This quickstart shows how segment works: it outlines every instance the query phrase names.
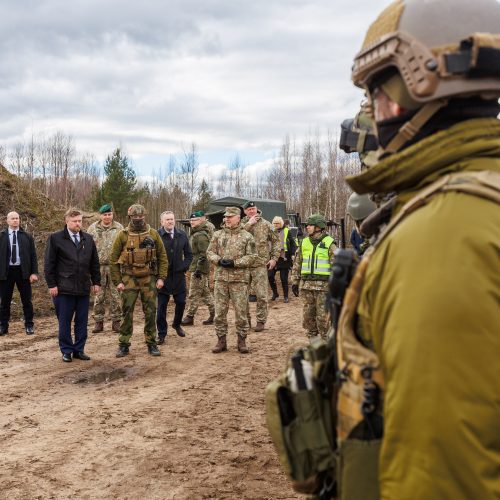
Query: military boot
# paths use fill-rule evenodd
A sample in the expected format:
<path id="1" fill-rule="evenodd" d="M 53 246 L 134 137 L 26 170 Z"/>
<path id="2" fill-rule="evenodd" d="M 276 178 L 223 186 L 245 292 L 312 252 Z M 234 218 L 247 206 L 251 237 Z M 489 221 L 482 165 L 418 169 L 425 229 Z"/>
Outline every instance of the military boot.
<path id="1" fill-rule="evenodd" d="M 246 339 L 238 335 L 237 348 L 240 353 L 245 354 L 249 353 L 249 350 L 247 346 L 246 345 Z"/>
<path id="2" fill-rule="evenodd" d="M 113 320 L 112 323 L 112 331 L 118 333 L 120 330 L 120 325 L 121 321 L 119 320 Z"/>
<path id="3" fill-rule="evenodd" d="M 149 345 L 148 346 L 148 351 L 150 355 L 155 356 L 161 356 L 161 353 L 156 344 L 151 344 Z"/>
<path id="4" fill-rule="evenodd" d="M 94 328 L 92 331 L 92 333 L 98 333 L 103 332 L 104 328 L 104 326 L 103 321 L 96 321 L 95 324 Z"/>
<path id="5" fill-rule="evenodd" d="M 129 354 L 129 346 L 125 344 L 121 344 L 120 342 L 119 347 L 119 348 L 116 354 L 116 357 L 119 358 L 123 357 Z"/>
<path id="6" fill-rule="evenodd" d="M 264 329 L 265 324 L 261 322 L 257 322 L 257 323 L 254 329 L 255 332 L 262 332 Z"/>
<path id="7" fill-rule="evenodd" d="M 209 318 L 201 323 L 204 325 L 210 325 L 214 323 L 214 312 L 210 312 Z"/>
<path id="8" fill-rule="evenodd" d="M 182 318 L 181 325 L 193 325 L 194 323 L 194 317 L 192 316 L 187 315 L 183 320 Z"/>
<path id="9" fill-rule="evenodd" d="M 226 336 L 224 335 L 225 336 L 218 337 L 218 341 L 216 345 L 212 350 L 213 353 L 220 353 L 224 351 L 227 351 L 227 345 Z"/>

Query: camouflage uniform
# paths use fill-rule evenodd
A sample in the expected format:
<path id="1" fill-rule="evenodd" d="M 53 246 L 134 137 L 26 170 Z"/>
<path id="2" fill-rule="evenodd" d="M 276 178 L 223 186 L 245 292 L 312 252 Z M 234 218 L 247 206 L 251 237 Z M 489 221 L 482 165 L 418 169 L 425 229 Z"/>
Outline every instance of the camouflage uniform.
<path id="1" fill-rule="evenodd" d="M 112 245 L 116 236 L 124 227 L 118 222 L 112 221 L 111 226 L 107 227 L 103 226 L 101 221 L 95 221 L 88 229 L 88 233 L 92 235 L 96 245 L 99 257 L 101 277 L 101 289 L 94 299 L 93 315 L 95 322 L 104 322 L 106 297 L 109 296 L 109 314 L 112 321 L 121 321 L 121 300 L 120 295 L 116 287 L 112 284 L 110 272 L 109 259 Z"/>
<path id="2" fill-rule="evenodd" d="M 253 226 L 249 222 L 249 217 L 245 216 L 241 222 L 244 229 L 252 234 L 255 240 L 255 244 L 258 256 L 255 266 L 251 270 L 251 289 L 253 293 L 257 297 L 256 312 L 256 321 L 265 325 L 268 315 L 268 277 L 267 262 L 271 259 L 278 261 L 280 254 L 280 241 L 271 223 L 265 219 L 261 218 Z M 261 211 L 258 209 L 258 215 L 261 216 Z M 248 318 L 250 323 L 250 312 Z"/>
<path id="3" fill-rule="evenodd" d="M 216 266 L 214 291 L 215 305 L 215 325 L 216 333 L 219 338 L 226 336 L 228 331 L 227 315 L 230 300 L 233 304 L 235 312 L 236 333 L 240 338 L 245 339 L 249 328 L 247 316 L 248 310 L 248 285 L 250 278 L 250 267 L 254 265 L 257 258 L 254 239 L 251 234 L 244 230 L 241 222 L 235 229 L 224 228 L 215 232 L 207 250 L 207 259 Z M 224 268 L 218 265 L 220 259 L 229 259 L 234 260 L 235 268 Z"/>
<path id="4" fill-rule="evenodd" d="M 320 335 L 325 338 L 329 327 L 329 314 L 326 303 L 328 288 L 328 279 L 314 279 L 319 277 L 312 275 L 301 275 L 303 259 L 302 246 L 305 240 L 309 239 L 313 245 L 320 244 L 321 239 L 328 234 L 322 232 L 314 237 L 304 238 L 300 244 L 297 252 L 292 272 L 292 276 L 293 284 L 298 285 L 300 282 L 300 291 L 303 301 L 303 328 L 307 330 L 307 336 L 310 338 L 314 336 Z M 333 266 L 334 258 L 334 253 L 336 247 L 333 242 L 328 250 L 330 266 Z"/>
<path id="5" fill-rule="evenodd" d="M 116 286 L 123 282 L 125 288 L 122 293 L 122 308 L 123 316 L 120 327 L 119 344 L 129 346 L 133 330 L 133 315 L 135 304 L 140 293 L 142 306 L 145 317 L 144 331 L 146 342 L 149 346 L 156 345 L 156 306 L 157 294 L 156 283 L 157 279 L 165 279 L 168 271 L 168 261 L 164 245 L 157 231 L 148 225 L 145 230 L 155 242 L 157 260 L 156 269 L 151 270 L 151 274 L 143 277 L 137 277 L 131 274 L 130 268 L 119 262 L 123 250 L 126 245 L 129 231 L 133 235 L 134 233 L 130 225 L 118 233 L 112 247 L 110 257 L 110 267 L 112 283 Z M 143 230 L 135 234 L 144 234 Z"/>
<path id="6" fill-rule="evenodd" d="M 194 317 L 199 306 L 203 303 L 208 306 L 210 314 L 213 315 L 215 311 L 213 295 L 209 287 L 209 281 L 208 277 L 210 269 L 206 254 L 207 249 L 214 232 L 214 225 L 207 221 L 204 221 L 197 226 L 191 228 L 190 244 L 193 254 L 193 258 L 189 270 L 191 273 L 189 293 L 189 307 L 187 312 L 187 316 Z M 201 277 L 195 277 L 194 274 L 197 271 L 201 272 Z"/>

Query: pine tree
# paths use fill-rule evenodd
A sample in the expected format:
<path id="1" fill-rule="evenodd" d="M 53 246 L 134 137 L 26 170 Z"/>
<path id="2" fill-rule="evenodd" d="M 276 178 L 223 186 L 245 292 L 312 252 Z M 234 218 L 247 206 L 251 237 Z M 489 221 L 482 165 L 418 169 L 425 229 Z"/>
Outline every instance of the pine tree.
<path id="1" fill-rule="evenodd" d="M 213 199 L 213 195 L 211 190 L 207 181 L 203 178 L 197 192 L 197 197 L 196 201 L 193 205 L 193 211 L 201 210 L 206 211 L 208 208 L 208 206 Z"/>
<path id="2" fill-rule="evenodd" d="M 104 167 L 105 180 L 94 196 L 94 208 L 98 208 L 105 203 L 112 203 L 117 216 L 123 220 L 126 218 L 127 210 L 130 205 L 136 202 L 143 195 L 143 190 L 137 188 L 137 181 L 135 172 L 129 164 L 128 158 L 122 154 L 120 148 L 117 148 L 112 155 L 107 157 Z"/>

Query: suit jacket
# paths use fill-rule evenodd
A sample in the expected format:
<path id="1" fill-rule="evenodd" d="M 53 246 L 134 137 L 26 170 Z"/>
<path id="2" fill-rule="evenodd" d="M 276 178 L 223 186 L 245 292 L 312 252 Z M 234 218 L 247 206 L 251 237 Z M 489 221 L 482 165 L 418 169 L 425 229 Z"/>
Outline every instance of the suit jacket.
<path id="1" fill-rule="evenodd" d="M 76 247 L 65 226 L 64 230 L 50 234 L 48 238 L 45 255 L 45 278 L 49 288 L 58 287 L 59 294 L 78 295 L 89 295 L 91 284 L 100 285 L 101 280 L 99 260 L 95 242 L 90 234 L 80 231 L 80 245 Z"/>
<path id="2" fill-rule="evenodd" d="M 164 287 L 158 291 L 164 294 L 175 295 L 186 291 L 186 287 L 185 274 L 189 267 L 193 258 L 191 249 L 187 235 L 184 231 L 174 228 L 174 236 L 173 241 L 163 227 L 158 230 L 163 242 L 168 256 L 169 267 L 166 281 Z"/>
<path id="3" fill-rule="evenodd" d="M 28 279 L 31 274 L 38 274 L 38 266 L 37 257 L 34 240 L 32 235 L 19 228 L 17 234 L 18 249 L 21 263 L 21 270 L 23 279 Z M 9 231 L 7 227 L 6 229 L 0 231 L 0 280 L 6 280 L 11 256 L 11 250 L 9 238 Z"/>

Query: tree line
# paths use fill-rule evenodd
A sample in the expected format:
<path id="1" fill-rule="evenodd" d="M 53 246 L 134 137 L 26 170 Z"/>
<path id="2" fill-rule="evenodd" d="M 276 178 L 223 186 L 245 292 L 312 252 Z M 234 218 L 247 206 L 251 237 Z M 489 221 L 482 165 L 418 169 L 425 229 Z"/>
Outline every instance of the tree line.
<path id="1" fill-rule="evenodd" d="M 201 176 L 197 146 L 193 142 L 179 158 L 170 155 L 165 166 L 155 171 L 148 182 L 143 182 L 137 176 L 131 160 L 119 146 L 109 154 L 101 169 L 94 154 L 78 152 L 73 137 L 60 131 L 48 137 L 31 137 L 30 141 L 17 143 L 8 148 L 0 146 L 0 164 L 29 184 L 31 188 L 38 189 L 61 206 L 78 206 L 85 210 L 95 210 L 104 203 L 112 202 L 119 219 L 125 220 L 127 207 L 136 201 L 146 206 L 151 221 L 158 221 L 163 210 L 172 210 L 178 218 L 187 217 L 192 210 L 206 209 L 212 199 L 228 196 L 285 200 L 288 212 L 297 212 L 304 218 L 313 213 L 322 213 L 328 218 L 337 220 L 344 215 L 350 191 L 344 180 L 345 176 L 359 172 L 360 164 L 355 155 L 346 155 L 339 150 L 336 136 L 328 132 L 325 139 L 318 133 L 299 141 L 286 136 L 269 169 L 259 172 L 257 166 L 248 167 L 236 153 L 222 173 Z"/>

